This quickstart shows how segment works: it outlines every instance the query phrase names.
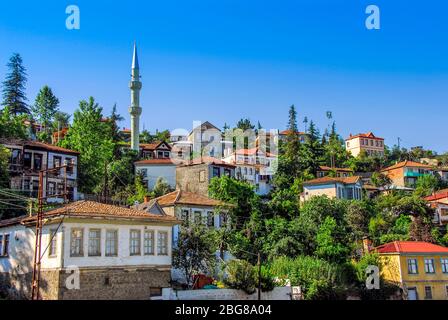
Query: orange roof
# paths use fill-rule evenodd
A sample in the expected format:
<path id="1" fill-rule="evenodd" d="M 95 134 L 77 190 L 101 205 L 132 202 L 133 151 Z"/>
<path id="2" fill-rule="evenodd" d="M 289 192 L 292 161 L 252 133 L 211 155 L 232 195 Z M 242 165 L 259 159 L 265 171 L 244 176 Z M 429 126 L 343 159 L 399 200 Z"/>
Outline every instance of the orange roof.
<path id="1" fill-rule="evenodd" d="M 384 138 L 377 137 L 371 132 L 367 132 L 369 133 L 360 133 L 356 135 L 354 135 L 350 134 L 349 138 L 348 138 L 345 140 L 349 140 L 357 138 L 366 138 L 380 140 L 384 140 Z"/>
<path id="2" fill-rule="evenodd" d="M 353 172 L 353 170 L 349 168 L 334 168 L 326 166 L 321 166 L 318 168 L 322 171 L 331 171 L 335 170 L 333 171 L 348 172 Z"/>
<path id="3" fill-rule="evenodd" d="M 406 160 L 405 160 L 389 167 L 383 169 L 380 171 L 388 171 L 404 167 L 414 167 L 430 169 L 432 168 L 431 166 L 427 165 L 417 162 Z"/>
<path id="4" fill-rule="evenodd" d="M 424 198 L 424 200 L 431 202 L 432 201 L 436 201 L 441 199 L 448 198 L 448 190 L 445 189 L 445 191 L 441 190 L 434 194 Z"/>
<path id="5" fill-rule="evenodd" d="M 175 164 L 170 158 L 166 159 L 159 159 L 155 158 L 157 159 L 147 159 L 134 162 L 135 165 L 175 165 Z"/>
<path id="6" fill-rule="evenodd" d="M 44 218 L 49 218 L 66 214 L 72 217 L 86 217 L 121 218 L 142 219 L 157 222 L 177 222 L 176 218 L 169 216 L 164 216 L 151 214 L 143 211 L 132 209 L 90 201 L 81 200 L 67 204 L 67 205 L 44 213 Z M 36 216 L 32 216 L 22 220 L 23 223 L 35 221 Z"/>
<path id="7" fill-rule="evenodd" d="M 225 204 L 221 201 L 217 200 L 195 193 L 178 190 L 175 191 L 152 200 L 157 202 L 162 207 L 178 205 L 187 205 L 210 206 L 217 206 Z"/>
<path id="8" fill-rule="evenodd" d="M 303 185 L 311 185 L 328 184 L 335 183 L 352 184 L 357 183 L 361 178 L 360 176 L 342 177 L 333 177 L 325 176 L 327 177 L 323 177 L 315 179 L 310 180 L 303 183 Z"/>
<path id="9" fill-rule="evenodd" d="M 78 155 L 80 153 L 77 151 L 68 149 L 57 146 L 44 143 L 43 142 L 27 140 L 17 139 L 0 139 L 0 143 L 4 144 L 17 145 L 23 146 L 25 148 L 34 148 L 49 151 L 70 154 L 74 154 Z"/>
<path id="10" fill-rule="evenodd" d="M 154 150 L 158 148 L 161 144 L 166 143 L 164 144 L 168 145 L 169 149 L 171 149 L 171 145 L 170 147 L 169 143 L 162 141 L 158 141 L 151 143 L 147 144 L 143 143 L 140 144 L 140 147 L 145 150 Z"/>
<path id="11" fill-rule="evenodd" d="M 379 253 L 448 253 L 448 248 L 427 242 L 419 241 L 394 241 L 377 247 L 373 249 Z"/>

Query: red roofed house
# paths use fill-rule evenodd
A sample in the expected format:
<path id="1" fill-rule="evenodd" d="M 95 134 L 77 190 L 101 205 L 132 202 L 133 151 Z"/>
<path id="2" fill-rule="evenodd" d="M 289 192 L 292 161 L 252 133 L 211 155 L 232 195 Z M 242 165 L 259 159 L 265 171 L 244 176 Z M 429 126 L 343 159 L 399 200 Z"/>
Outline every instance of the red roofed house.
<path id="1" fill-rule="evenodd" d="M 40 142 L 17 139 L 0 139 L 0 143 L 10 150 L 11 154 L 9 163 L 10 183 L 10 188 L 16 190 L 22 191 L 28 196 L 37 197 L 40 170 L 63 165 L 66 162 L 74 166 L 67 168 L 67 189 L 69 200 L 78 200 L 77 185 L 77 167 L 79 152 Z M 64 190 L 64 170 L 58 173 L 54 172 L 49 174 L 44 175 L 43 188 L 43 195 L 47 197 L 49 202 L 54 202 L 61 201 Z"/>
<path id="2" fill-rule="evenodd" d="M 445 190 L 440 190 L 436 193 L 430 196 L 424 198 L 424 200 L 428 201 L 433 209 L 435 210 L 434 221 L 434 223 L 436 223 L 440 225 L 444 225 L 448 224 L 448 189 L 443 189 Z"/>
<path id="3" fill-rule="evenodd" d="M 381 170 L 382 173 L 388 176 L 391 180 L 393 186 L 402 187 L 415 187 L 416 182 L 418 178 L 424 175 L 433 175 L 434 173 L 431 166 L 417 162 L 406 160 Z"/>
<path id="4" fill-rule="evenodd" d="M 368 133 L 361 133 L 354 136 L 350 134 L 349 138 L 346 139 L 346 150 L 350 152 L 355 158 L 364 150 L 369 156 L 373 156 L 384 157 L 384 139 L 376 136 L 371 132 Z"/>
<path id="5" fill-rule="evenodd" d="M 372 249 L 379 254 L 382 264 L 381 273 L 384 280 L 399 286 L 403 291 L 404 298 L 408 300 L 448 300 L 448 248 L 430 243 L 426 242 L 412 241 L 394 241 Z"/>
<path id="6" fill-rule="evenodd" d="M 162 287 L 170 287 L 171 271 L 172 227 L 180 222 L 174 217 L 167 215 L 162 210 L 149 212 L 109 205 L 91 201 L 77 201 L 45 213 L 42 235 L 41 281 L 40 294 L 43 299 L 59 300 L 84 299 L 106 300 L 121 299 L 148 299 L 154 295 L 160 296 Z M 0 290 L 12 297 L 30 298 L 35 242 L 35 215 L 0 221 Z M 76 284 L 75 278 L 79 280 L 79 288 Z"/>
<path id="7" fill-rule="evenodd" d="M 362 200 L 362 181 L 361 177 L 357 176 L 343 177 L 331 177 L 327 176 L 325 177 L 319 178 L 307 181 L 303 183 L 304 190 L 301 199 L 302 201 L 306 201 L 315 196 L 320 196 L 325 195 L 330 198 L 344 199 L 351 200 Z"/>

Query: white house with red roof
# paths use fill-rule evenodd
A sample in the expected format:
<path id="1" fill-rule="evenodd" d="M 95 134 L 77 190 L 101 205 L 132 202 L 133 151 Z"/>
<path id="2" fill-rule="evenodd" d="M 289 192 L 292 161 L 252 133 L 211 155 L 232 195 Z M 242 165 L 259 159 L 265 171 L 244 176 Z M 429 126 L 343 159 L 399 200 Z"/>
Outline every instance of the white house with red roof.
<path id="1" fill-rule="evenodd" d="M 149 299 L 151 295 L 160 295 L 162 288 L 170 286 L 172 238 L 172 227 L 180 222 L 175 217 L 167 215 L 163 210 L 149 212 L 109 205 L 91 201 L 77 201 L 45 213 L 42 235 L 41 282 L 41 295 L 43 299 Z M 11 296 L 30 297 L 35 242 L 36 215 L 4 220 L 0 220 L 0 289 Z M 79 276 L 79 289 L 68 286 L 66 279 L 73 274 L 73 269 Z"/>
<path id="2" fill-rule="evenodd" d="M 448 223 L 448 189 L 444 189 L 438 191 L 434 194 L 424 198 L 424 200 L 428 201 L 429 202 L 431 207 L 435 210 L 434 217 L 434 223 L 441 225 L 447 225 Z"/>
<path id="3" fill-rule="evenodd" d="M 301 200 L 304 201 L 310 200 L 309 199 L 314 196 L 326 196 L 330 198 L 344 199 L 349 200 L 362 200 L 362 186 L 363 186 L 361 177 L 357 176 L 341 177 L 332 177 L 326 176 L 324 177 L 318 178 L 307 181 L 303 183 L 303 188 L 304 190 L 301 196 Z"/>

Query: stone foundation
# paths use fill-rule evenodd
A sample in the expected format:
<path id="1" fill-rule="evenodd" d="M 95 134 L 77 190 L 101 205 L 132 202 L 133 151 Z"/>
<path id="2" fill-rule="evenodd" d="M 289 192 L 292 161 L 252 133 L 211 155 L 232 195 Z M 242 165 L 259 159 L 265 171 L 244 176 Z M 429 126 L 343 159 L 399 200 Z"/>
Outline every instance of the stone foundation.
<path id="1" fill-rule="evenodd" d="M 146 267 L 137 267 L 135 268 L 122 268 L 80 269 L 79 289 L 67 289 L 66 282 L 67 278 L 72 274 L 62 270 L 46 270 L 41 272 L 41 278 L 40 293 L 43 299 L 48 300 L 141 300 L 149 299 L 153 295 L 158 293 L 163 288 L 170 287 L 171 276 L 169 267 L 164 268 Z M 4 296 L 10 299 L 30 299 L 31 295 L 31 284 L 32 274 L 29 273 L 16 276 L 5 273 L 0 273 L 0 296 Z"/>

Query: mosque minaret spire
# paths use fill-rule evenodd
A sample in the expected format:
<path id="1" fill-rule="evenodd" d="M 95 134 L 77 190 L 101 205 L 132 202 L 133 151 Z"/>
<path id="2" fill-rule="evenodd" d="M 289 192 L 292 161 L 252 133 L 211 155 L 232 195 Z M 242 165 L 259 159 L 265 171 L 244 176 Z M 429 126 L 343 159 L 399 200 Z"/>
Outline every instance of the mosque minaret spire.
<path id="1" fill-rule="evenodd" d="M 140 80 L 140 73 L 138 57 L 137 50 L 137 46 L 134 42 L 134 47 L 132 63 L 132 71 L 131 80 L 129 84 L 129 88 L 131 89 L 131 104 L 129 108 L 129 112 L 131 116 L 131 149 L 134 150 L 139 151 L 139 128 L 140 116 L 142 112 L 142 108 L 140 106 L 140 91 L 142 87 L 142 84 Z"/>

